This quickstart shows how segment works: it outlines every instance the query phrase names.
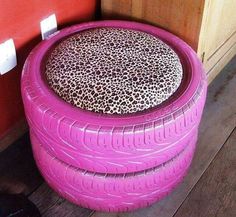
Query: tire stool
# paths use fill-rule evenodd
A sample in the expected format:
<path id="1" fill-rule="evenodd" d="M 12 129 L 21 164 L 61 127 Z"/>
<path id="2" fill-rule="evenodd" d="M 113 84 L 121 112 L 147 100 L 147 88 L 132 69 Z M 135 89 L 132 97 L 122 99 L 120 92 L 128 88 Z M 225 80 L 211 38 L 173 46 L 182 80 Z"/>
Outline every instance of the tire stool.
<path id="1" fill-rule="evenodd" d="M 201 63 L 192 49 L 184 42 L 172 34 L 156 27 L 135 22 L 121 21 L 96 21 L 77 25 L 61 30 L 48 39 L 44 40 L 32 51 L 27 59 L 23 70 L 21 83 L 23 100 L 27 119 L 29 124 L 32 146 L 35 159 L 40 171 L 47 182 L 55 191 L 72 202 L 88 208 L 103 211 L 116 212 L 128 211 L 147 206 L 159 200 L 169 193 L 183 179 L 190 165 L 196 145 L 198 129 L 206 97 L 207 86 L 206 77 Z"/>

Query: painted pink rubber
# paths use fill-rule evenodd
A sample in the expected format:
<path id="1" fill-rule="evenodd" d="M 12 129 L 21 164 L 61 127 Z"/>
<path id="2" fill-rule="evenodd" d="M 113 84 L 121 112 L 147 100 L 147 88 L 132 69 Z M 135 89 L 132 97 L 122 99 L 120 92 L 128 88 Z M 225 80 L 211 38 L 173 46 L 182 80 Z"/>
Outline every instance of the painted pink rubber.
<path id="1" fill-rule="evenodd" d="M 133 149 L 131 153 L 121 152 L 117 153 L 120 155 L 114 155 L 113 152 L 106 152 L 106 157 L 104 153 L 91 151 L 85 154 L 79 150 L 75 150 L 67 148 L 64 146 L 59 146 L 58 143 L 44 135 L 40 132 L 31 127 L 31 129 L 38 137 L 38 139 L 45 149 L 54 156 L 59 159 L 61 159 L 66 163 L 73 166 L 80 168 L 85 168 L 90 171 L 115 174 L 122 173 L 127 173 L 136 171 L 140 171 L 157 166 L 171 159 L 180 153 L 190 142 L 197 130 L 195 125 L 192 130 L 178 140 L 173 143 L 165 144 L 151 148 L 141 149 Z"/>
<path id="2" fill-rule="evenodd" d="M 64 29 L 49 39 L 42 42 L 31 52 L 25 64 L 22 75 L 22 95 L 24 103 L 26 115 L 31 128 L 40 139 L 44 147 L 52 154 L 68 164 L 90 171 L 105 173 L 118 173 L 133 172 L 156 166 L 170 159 L 176 154 L 182 151 L 186 145 L 186 141 L 178 142 L 193 129 L 197 129 L 199 124 L 206 97 L 206 78 L 201 64 L 193 50 L 184 42 L 175 36 L 159 28 L 144 24 L 134 22 L 120 21 L 100 21 L 81 24 Z M 172 97 L 156 108 L 130 115 L 105 115 L 82 110 L 73 106 L 59 98 L 47 85 L 41 72 L 44 66 L 44 60 L 47 56 L 47 52 L 59 41 L 68 35 L 91 28 L 104 27 L 103 26 L 128 28 L 146 32 L 158 37 L 172 47 L 180 57 L 184 71 L 184 79 L 179 89 Z M 145 154 L 156 153 L 162 153 L 156 155 L 157 159 L 145 159 Z M 140 159 L 137 161 L 130 161 L 129 159 Z M 127 156 L 125 161 L 120 160 L 126 156 Z"/>
<path id="3" fill-rule="evenodd" d="M 56 192 L 70 201 L 78 205 L 88 208 L 100 211 L 117 212 L 131 211 L 132 210 L 148 206 L 159 200 L 171 192 L 176 185 L 181 182 L 189 167 L 193 156 L 196 142 L 197 134 L 193 135 L 191 142 L 181 153 L 162 165 L 148 170 L 136 173 L 122 174 L 117 175 L 101 174 L 89 172 L 70 166 L 47 153 L 33 132 L 30 132 L 34 156 L 39 169 L 47 182 Z"/>

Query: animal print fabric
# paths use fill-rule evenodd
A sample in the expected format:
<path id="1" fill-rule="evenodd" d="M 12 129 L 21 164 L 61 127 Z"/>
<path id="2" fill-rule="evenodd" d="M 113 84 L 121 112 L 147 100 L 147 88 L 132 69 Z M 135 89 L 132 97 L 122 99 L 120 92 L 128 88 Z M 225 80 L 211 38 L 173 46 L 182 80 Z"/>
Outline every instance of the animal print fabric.
<path id="1" fill-rule="evenodd" d="M 126 114 L 133 113 L 157 106 L 170 97 L 177 89 L 181 82 L 183 74 L 181 62 L 176 53 L 166 44 L 155 36 L 140 31 L 118 28 L 104 27 L 106 28 L 95 28 L 77 33 L 66 38 L 62 41 L 51 51 L 47 60 L 45 70 L 46 78 L 50 87 L 64 100 L 82 109 L 108 114 Z"/>

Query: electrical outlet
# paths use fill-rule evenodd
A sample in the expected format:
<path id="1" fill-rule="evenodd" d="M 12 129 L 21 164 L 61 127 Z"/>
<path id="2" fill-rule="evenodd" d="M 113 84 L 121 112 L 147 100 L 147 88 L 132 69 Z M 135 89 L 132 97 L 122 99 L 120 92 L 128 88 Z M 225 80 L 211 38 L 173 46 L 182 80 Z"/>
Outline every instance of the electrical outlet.
<path id="1" fill-rule="evenodd" d="M 43 41 L 45 39 L 52 34 L 57 31 L 57 23 L 55 14 L 53 14 L 51 15 L 40 22 L 41 33 Z"/>
<path id="2" fill-rule="evenodd" d="M 13 39 L 10 39 L 0 44 L 0 74 L 2 75 L 14 68 L 17 64 L 16 52 L 14 43 Z"/>

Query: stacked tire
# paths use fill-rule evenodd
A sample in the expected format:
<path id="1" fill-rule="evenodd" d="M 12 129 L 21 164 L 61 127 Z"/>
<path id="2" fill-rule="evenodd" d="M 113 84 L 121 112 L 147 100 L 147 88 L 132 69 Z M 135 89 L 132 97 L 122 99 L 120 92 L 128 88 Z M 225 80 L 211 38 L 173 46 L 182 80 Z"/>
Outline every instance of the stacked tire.
<path id="1" fill-rule="evenodd" d="M 196 144 L 199 124 L 205 102 L 207 85 L 205 76 L 202 66 L 195 53 L 188 45 L 175 36 L 159 28 L 144 24 L 124 21 L 98 21 L 73 26 L 62 30 L 48 39 L 40 43 L 30 54 L 25 64 L 22 75 L 22 94 L 26 115 L 30 128 L 30 134 L 34 156 L 40 171 L 47 182 L 55 191 L 72 202 L 85 207 L 96 210 L 114 212 L 128 211 L 147 206 L 159 200 L 169 193 L 183 179 L 190 165 L 194 152 Z M 47 53 L 58 41 L 72 34 L 88 29 L 99 27 L 115 27 L 132 29 L 149 33 L 159 38 L 170 46 L 178 55 L 181 61 L 184 73 L 183 80 L 178 90 L 167 100 L 156 108 L 132 115 L 103 115 L 82 110 L 73 106 L 59 98 L 49 87 L 44 78 L 42 71 Z"/>

